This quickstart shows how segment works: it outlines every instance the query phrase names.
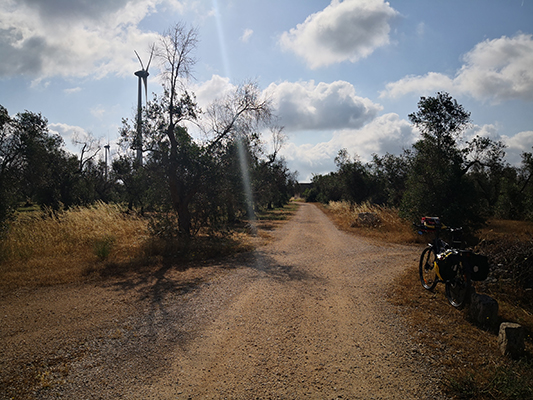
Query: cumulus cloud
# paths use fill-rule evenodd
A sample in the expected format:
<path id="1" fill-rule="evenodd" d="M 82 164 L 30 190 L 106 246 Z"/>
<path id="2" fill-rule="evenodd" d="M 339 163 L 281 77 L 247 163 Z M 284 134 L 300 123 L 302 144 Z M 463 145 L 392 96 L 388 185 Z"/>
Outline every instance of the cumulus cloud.
<path id="1" fill-rule="evenodd" d="M 193 85 L 192 91 L 195 93 L 198 106 L 203 109 L 204 109 L 215 100 L 221 98 L 235 90 L 236 86 L 231 83 L 229 77 L 223 77 L 216 75 L 212 75 L 211 79 L 198 85 Z"/>
<path id="2" fill-rule="evenodd" d="M 382 107 L 368 99 L 357 96 L 355 89 L 349 82 L 341 81 L 330 83 L 321 82 L 317 84 L 313 81 L 296 83 L 286 82 L 278 84 L 271 84 L 265 91 L 271 98 L 277 114 L 280 118 L 280 124 L 284 125 L 287 131 L 324 130 L 351 128 L 359 128 L 376 117 Z"/>
<path id="3" fill-rule="evenodd" d="M 513 99 L 519 99 L 529 101 L 533 100 L 533 41 L 532 34 L 519 34 L 511 38 L 504 36 L 500 38 L 479 43 L 463 57 L 464 63 L 453 78 L 440 73 L 431 72 L 423 76 L 408 76 L 398 81 L 387 84 L 386 90 L 381 93 L 381 97 L 389 97 L 396 98 L 412 92 L 417 93 L 426 93 L 430 91 L 444 90 L 467 94 L 479 100 L 490 100 L 496 102 Z"/>
<path id="4" fill-rule="evenodd" d="M 115 138 L 112 140 L 105 141 L 104 138 L 97 138 L 90 132 L 81 127 L 60 123 L 49 123 L 48 126 L 50 132 L 60 135 L 63 139 L 65 143 L 65 150 L 80 157 L 81 155 L 81 150 L 84 145 L 88 146 L 85 150 L 85 157 L 89 154 L 91 155 L 97 152 L 98 156 L 97 159 L 103 160 L 105 156 L 103 146 L 106 143 L 110 145 L 110 154 L 112 155 L 117 153 L 120 147 L 119 142 L 120 138 Z"/>
<path id="5" fill-rule="evenodd" d="M 385 153 L 400 154 L 405 148 L 409 148 L 418 139 L 418 134 L 408 122 L 402 119 L 395 113 L 390 113 L 376 118 L 368 124 L 358 129 L 343 129 L 334 132 L 330 140 L 326 142 L 321 142 L 314 145 L 308 144 L 298 145 L 290 142 L 280 153 L 286 158 L 291 170 L 298 170 L 303 181 L 308 181 L 312 178 L 312 174 L 325 174 L 335 169 L 334 159 L 340 149 L 346 148 L 351 155 L 358 155 L 363 163 L 372 160 L 372 154 L 384 155 Z"/>
<path id="6" fill-rule="evenodd" d="M 74 77 L 94 76 L 98 78 L 111 73 L 118 74 L 130 74 L 135 62 L 133 48 L 141 53 L 157 40 L 159 34 L 140 31 L 136 25 L 162 4 L 179 10 L 181 4 L 175 0 L 46 0 L 3 0 L 0 5 L 0 77 L 11 76 L 22 74 L 39 79 L 55 76 Z"/>
<path id="7" fill-rule="evenodd" d="M 370 55 L 378 48 L 389 43 L 389 34 L 390 30 L 389 21 L 399 13 L 382 0 L 332 0 L 331 4 L 323 10 L 308 17 L 302 24 L 281 35 L 280 42 L 282 49 L 293 52 L 306 60 L 309 67 L 313 69 L 345 61 L 355 62 Z"/>
<path id="8" fill-rule="evenodd" d="M 396 113 L 389 113 L 375 119 L 371 122 L 358 130 L 345 130 L 341 131 L 336 134 L 336 140 L 344 144 L 346 148 L 361 156 L 362 160 L 369 161 L 371 154 L 386 154 L 384 153 L 399 154 L 406 148 L 410 148 L 413 143 L 418 139 L 418 133 L 408 121 L 401 119 Z"/>
<path id="9" fill-rule="evenodd" d="M 396 98 L 403 96 L 409 93 L 427 93 L 442 90 L 451 92 L 455 89 L 454 80 L 440 73 L 431 72 L 423 76 L 408 76 L 396 82 L 386 84 L 386 90 L 380 93 L 381 98 L 387 97 Z"/>
<path id="10" fill-rule="evenodd" d="M 75 141 L 87 142 L 92 139 L 92 135 L 84 129 L 78 126 L 74 126 L 62 123 L 49 123 L 48 126 L 50 132 L 58 134 L 62 137 L 66 144 L 67 148 L 72 149 L 75 145 Z"/>
<path id="11" fill-rule="evenodd" d="M 510 137 L 505 135 L 502 136 L 502 141 L 507 145 L 506 152 L 506 160 L 512 165 L 520 165 L 522 160 L 521 155 L 525 152 L 533 152 L 533 131 L 525 131 L 517 133 L 516 135 Z"/>
<path id="12" fill-rule="evenodd" d="M 522 160 L 521 155 L 525 152 L 533 152 L 533 131 L 525 131 L 519 132 L 511 136 L 509 135 L 500 134 L 502 127 L 497 124 L 485 124 L 483 125 L 474 125 L 466 131 L 464 139 L 468 141 L 472 139 L 476 136 L 486 137 L 496 141 L 501 141 L 506 146 L 505 151 L 505 161 L 514 166 L 519 166 Z"/>
<path id="13" fill-rule="evenodd" d="M 465 55 L 464 59 L 466 63 L 459 72 L 455 80 L 458 86 L 475 97 L 481 99 L 488 98 L 500 100 L 516 99 L 533 100 L 533 38 L 531 34 L 520 34 L 512 38 L 504 37 L 490 41 L 485 41 L 476 45 L 474 49 Z"/>
<path id="14" fill-rule="evenodd" d="M 520 152 L 531 152 L 533 147 L 533 131 L 523 131 L 511 137 L 504 136 L 505 143 L 512 149 L 515 149 Z"/>

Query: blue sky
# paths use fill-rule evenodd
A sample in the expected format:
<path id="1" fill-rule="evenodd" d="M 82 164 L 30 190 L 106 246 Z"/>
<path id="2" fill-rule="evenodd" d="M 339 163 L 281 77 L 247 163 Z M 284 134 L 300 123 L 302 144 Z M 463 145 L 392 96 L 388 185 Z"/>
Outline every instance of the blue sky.
<path id="1" fill-rule="evenodd" d="M 63 135 L 68 149 L 77 151 L 72 139 L 87 140 L 90 136 L 104 144 L 109 139 L 114 154 L 122 151 L 115 145 L 122 118 L 134 116 L 137 97 L 137 78 L 132 74 L 140 68 L 134 50 L 147 62 L 150 44 L 158 41 L 158 36 L 178 21 L 197 28 L 200 40 L 195 53 L 197 61 L 190 86 L 202 107 L 239 83 L 253 79 L 271 99 L 287 138 L 282 154 L 291 170 L 298 171 L 299 181 L 309 181 L 313 174 L 323 174 L 335 170 L 334 159 L 340 149 L 347 148 L 351 155 L 368 162 L 373 154 L 398 153 L 412 145 L 418 135 L 408 121 L 408 114 L 416 111 L 419 98 L 446 90 L 471 113 L 473 125 L 466 135 L 467 139 L 477 134 L 504 141 L 507 145 L 507 162 L 519 164 L 521 152 L 533 150 L 533 0 L 403 0 L 385 2 L 380 0 L 294 0 L 91 0 L 0 0 L 0 102 L 12 115 L 25 110 L 40 112 L 48 119 L 50 129 Z M 150 92 L 161 92 L 154 63 L 148 82 Z M 264 135 L 265 147 L 269 147 L 269 136 Z"/>

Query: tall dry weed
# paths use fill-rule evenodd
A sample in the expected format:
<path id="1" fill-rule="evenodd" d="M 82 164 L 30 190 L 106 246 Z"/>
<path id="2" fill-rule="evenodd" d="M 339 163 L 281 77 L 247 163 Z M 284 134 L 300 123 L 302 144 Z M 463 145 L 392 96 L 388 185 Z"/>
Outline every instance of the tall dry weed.
<path id="1" fill-rule="evenodd" d="M 120 261 L 136 256 L 140 253 L 148 235 L 145 221 L 134 216 L 126 215 L 120 206 L 100 202 L 90 207 L 77 207 L 57 214 L 42 212 L 20 213 L 12 223 L 8 233 L 0 244 L 0 274 L 2 286 L 18 286 L 26 284 L 49 284 L 75 281 L 81 278 L 89 265 L 105 260 Z"/>
<path id="2" fill-rule="evenodd" d="M 324 210 L 332 215 L 335 221 L 342 229 L 350 231 L 356 231 L 360 234 L 370 237 L 374 237 L 396 243 L 409 243 L 418 242 L 419 240 L 410 223 L 399 217 L 399 209 L 377 205 L 366 202 L 358 204 L 354 204 L 344 201 L 338 202 L 330 202 Z M 370 213 L 376 216 L 376 223 L 370 225 L 362 223 L 358 216 L 363 213 Z"/>

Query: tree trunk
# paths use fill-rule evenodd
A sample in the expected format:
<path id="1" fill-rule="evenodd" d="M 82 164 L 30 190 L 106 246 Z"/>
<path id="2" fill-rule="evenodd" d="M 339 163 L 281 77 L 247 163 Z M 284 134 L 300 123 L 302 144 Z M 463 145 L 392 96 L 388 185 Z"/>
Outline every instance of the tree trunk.
<path id="1" fill-rule="evenodd" d="M 178 215 L 178 229 L 180 233 L 186 236 L 190 236 L 191 221 L 191 217 L 189 209 L 189 202 L 186 201 L 186 197 L 182 196 L 183 192 L 183 184 L 179 180 L 177 176 L 177 168 L 171 162 L 169 174 L 169 183 L 172 207 Z"/>
<path id="2" fill-rule="evenodd" d="M 177 205 L 178 219 L 178 223 L 179 231 L 186 237 L 190 237 L 191 233 L 191 214 L 189 208 L 189 201 L 182 201 Z"/>

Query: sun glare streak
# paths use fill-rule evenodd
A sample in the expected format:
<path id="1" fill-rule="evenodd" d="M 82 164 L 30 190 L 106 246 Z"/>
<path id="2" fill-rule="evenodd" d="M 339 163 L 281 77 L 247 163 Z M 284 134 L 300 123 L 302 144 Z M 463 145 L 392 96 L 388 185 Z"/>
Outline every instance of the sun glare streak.
<path id="1" fill-rule="evenodd" d="M 222 17 L 220 13 L 218 4 L 218 0 L 213 0 L 213 6 L 218 36 L 219 42 L 219 46 L 225 75 L 231 78 L 230 74 L 230 70 L 225 41 L 224 31 L 222 21 Z"/>
<path id="2" fill-rule="evenodd" d="M 255 215 L 253 207 L 253 194 L 250 180 L 249 169 L 244 143 L 244 139 L 240 133 L 237 140 L 237 143 L 239 159 L 244 191 L 245 193 L 245 199 L 247 211 L 248 216 L 252 231 L 253 234 L 257 234 L 256 233 Z"/>
<path id="3" fill-rule="evenodd" d="M 253 207 L 253 194 L 251 184 L 248 161 L 247 163 L 246 151 L 242 134 L 239 133 L 237 140 L 239 162 L 241 173 L 248 217 L 252 230 L 252 234 L 256 234 L 255 214 Z M 213 0 L 214 15 L 215 17 L 219 41 L 219 45 L 225 76 L 231 79 L 230 67 L 225 42 L 224 30 L 222 21 L 222 17 L 219 10 L 218 0 Z"/>

